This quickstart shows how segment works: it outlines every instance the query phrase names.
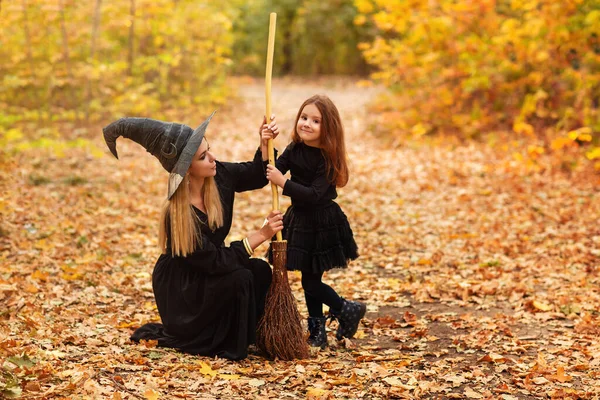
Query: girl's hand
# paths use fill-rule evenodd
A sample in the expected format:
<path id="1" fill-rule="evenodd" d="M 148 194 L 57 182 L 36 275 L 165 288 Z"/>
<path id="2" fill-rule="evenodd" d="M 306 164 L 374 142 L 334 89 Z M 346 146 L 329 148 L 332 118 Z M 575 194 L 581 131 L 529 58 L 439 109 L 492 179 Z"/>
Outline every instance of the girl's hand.
<path id="1" fill-rule="evenodd" d="M 260 229 L 260 233 L 265 239 L 265 241 L 273 237 L 275 234 L 283 229 L 283 216 L 280 210 L 273 210 L 267 217 L 263 225 Z"/>
<path id="2" fill-rule="evenodd" d="M 269 139 L 274 139 L 278 136 L 279 132 L 279 128 L 275 120 L 275 117 L 274 113 L 271 117 L 271 121 L 268 125 L 266 122 L 266 117 L 263 118 L 263 123 L 259 131 L 261 138 L 261 146 L 267 146 Z"/>
<path id="3" fill-rule="evenodd" d="M 282 188 L 284 187 L 285 183 L 287 180 L 279 170 L 274 166 L 270 164 L 266 166 L 266 178 L 271 182 Z"/>

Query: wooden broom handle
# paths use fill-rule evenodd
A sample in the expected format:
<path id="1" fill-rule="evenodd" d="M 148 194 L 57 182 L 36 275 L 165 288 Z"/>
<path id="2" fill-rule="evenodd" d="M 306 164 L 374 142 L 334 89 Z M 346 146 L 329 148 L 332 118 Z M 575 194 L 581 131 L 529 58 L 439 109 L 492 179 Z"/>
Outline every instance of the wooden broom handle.
<path id="1" fill-rule="evenodd" d="M 266 110 L 266 121 L 268 125 L 271 121 L 271 86 L 273 63 L 274 48 L 276 27 L 276 21 L 277 13 L 270 13 L 269 30 L 267 54 L 265 84 Z M 277 185 L 271 182 L 272 200 L 272 210 L 279 210 L 279 201 Z M 273 139 L 268 139 L 268 158 L 269 164 L 275 166 L 274 146 Z M 277 232 L 276 237 L 276 241 L 282 241 L 282 236 L 281 232 Z"/>

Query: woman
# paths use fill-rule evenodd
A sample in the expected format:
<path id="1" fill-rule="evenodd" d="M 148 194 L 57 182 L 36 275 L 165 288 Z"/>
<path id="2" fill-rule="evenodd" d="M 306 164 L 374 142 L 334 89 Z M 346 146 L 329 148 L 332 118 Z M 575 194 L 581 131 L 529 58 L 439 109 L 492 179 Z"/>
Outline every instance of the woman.
<path id="1" fill-rule="evenodd" d="M 229 163 L 217 161 L 203 135 L 212 115 L 194 131 L 185 125 L 138 118 L 124 118 L 109 125 L 103 130 L 106 143 L 116 158 L 116 139 L 121 136 L 134 140 L 156 157 L 170 174 L 168 196 L 161 215 L 159 230 L 159 243 L 162 253 L 155 265 L 152 279 L 154 294 L 162 324 L 150 323 L 138 328 L 132 336 L 132 340 L 157 340 L 159 346 L 176 348 L 187 353 L 238 360 L 246 357 L 248 345 L 254 343 L 257 323 L 264 310 L 264 302 L 271 280 L 271 269 L 267 263 L 259 259 L 250 258 L 254 249 L 280 231 L 283 226 L 281 213 L 277 210 L 270 213 L 262 227 L 242 240 L 232 242 L 229 247 L 223 245 L 231 226 L 235 191 L 239 192 L 261 188 L 267 183 L 264 172 L 267 158 L 267 139 L 277 137 L 279 127 L 273 122 L 267 126 L 263 121 L 260 147 L 251 162 Z"/>

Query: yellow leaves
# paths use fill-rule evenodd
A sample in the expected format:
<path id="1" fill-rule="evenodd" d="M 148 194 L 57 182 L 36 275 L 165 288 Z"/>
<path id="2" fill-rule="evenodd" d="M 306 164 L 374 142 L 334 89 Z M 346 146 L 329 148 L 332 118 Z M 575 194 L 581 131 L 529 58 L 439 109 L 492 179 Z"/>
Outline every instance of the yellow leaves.
<path id="1" fill-rule="evenodd" d="M 511 5 L 511 9 L 516 10 L 534 10 L 538 5 L 539 1 L 537 0 L 511 0 L 510 5 Z"/>
<path id="2" fill-rule="evenodd" d="M 592 131 L 591 128 L 587 127 L 583 127 L 578 129 L 569 131 L 567 134 L 568 138 L 574 141 L 578 140 L 576 141 L 588 142 L 592 140 L 592 136 L 591 135 Z"/>
<path id="3" fill-rule="evenodd" d="M 533 159 L 537 159 L 540 155 L 544 153 L 544 148 L 540 146 L 533 145 L 529 145 L 527 148 L 527 152 L 530 158 Z"/>
<path id="4" fill-rule="evenodd" d="M 158 400 L 160 396 L 157 392 L 151 389 L 147 389 L 144 393 L 144 396 L 146 400 Z"/>
<path id="5" fill-rule="evenodd" d="M 513 126 L 513 130 L 515 133 L 524 134 L 530 136 L 534 136 L 534 129 L 532 125 L 522 122 L 516 122 Z"/>
<path id="6" fill-rule="evenodd" d="M 203 362 L 199 362 L 200 368 L 198 371 L 203 374 L 207 376 L 214 377 L 218 374 L 218 372 L 213 370 L 209 364 Z"/>
<path id="7" fill-rule="evenodd" d="M 36 270 L 31 274 L 31 278 L 37 280 L 46 282 L 48 278 L 48 274 L 49 273 L 38 270 Z"/>
<path id="8" fill-rule="evenodd" d="M 236 380 L 240 379 L 240 375 L 236 374 L 220 374 L 219 373 L 218 378 L 228 380 Z"/>
<path id="9" fill-rule="evenodd" d="M 372 87 L 373 85 L 373 81 L 369 80 L 359 80 L 358 82 L 357 80 L 356 86 L 360 88 Z"/>
<path id="10" fill-rule="evenodd" d="M 139 326 L 139 322 L 135 321 L 130 321 L 132 322 L 121 322 L 118 326 L 117 324 L 117 328 L 121 329 L 124 328 L 129 328 Z"/>
<path id="11" fill-rule="evenodd" d="M 600 159 L 600 147 L 594 147 L 586 153 L 586 157 L 590 160 Z"/>
<path id="12" fill-rule="evenodd" d="M 358 26 L 364 25 L 367 21 L 367 20 L 366 16 L 362 15 L 357 15 L 354 19 L 354 24 Z"/>
<path id="13" fill-rule="evenodd" d="M 570 146 L 574 143 L 572 139 L 568 138 L 560 137 L 559 138 L 553 139 L 551 143 L 551 148 L 556 151 L 560 150 L 566 147 Z"/>
<path id="14" fill-rule="evenodd" d="M 306 399 L 309 400 L 326 400 L 331 398 L 331 392 L 327 390 L 319 388 L 310 388 L 306 393 Z"/>
<path id="15" fill-rule="evenodd" d="M 553 308 L 552 306 L 543 302 L 535 300 L 532 300 L 525 304 L 531 312 L 547 312 L 552 310 Z"/>
<path id="16" fill-rule="evenodd" d="M 371 1 L 367 0 L 354 0 L 354 5 L 359 13 L 362 14 L 368 14 L 373 12 L 374 11 L 374 7 Z"/>
<path id="17" fill-rule="evenodd" d="M 60 267 L 63 272 L 63 274 L 61 274 L 61 278 L 62 278 L 69 281 L 74 280 L 78 280 L 82 279 L 83 276 L 78 269 L 75 268 L 67 265 L 64 265 Z"/>
<path id="18" fill-rule="evenodd" d="M 412 127 L 411 132 L 411 133 L 413 137 L 421 137 L 425 135 L 429 132 L 430 128 L 430 127 L 424 124 L 420 123 L 417 124 Z"/>

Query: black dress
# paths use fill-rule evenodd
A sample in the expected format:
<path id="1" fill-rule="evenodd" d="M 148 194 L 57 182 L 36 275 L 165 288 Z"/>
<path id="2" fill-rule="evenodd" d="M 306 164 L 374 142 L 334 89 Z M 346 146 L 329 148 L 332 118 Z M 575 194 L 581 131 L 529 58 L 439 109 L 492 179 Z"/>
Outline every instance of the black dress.
<path id="1" fill-rule="evenodd" d="M 260 188 L 267 184 L 260 152 L 258 150 L 253 161 L 244 163 L 231 163 L 217 162 L 217 173 L 215 178 L 221 197 L 224 215 L 224 225 L 213 232 L 206 225 L 207 217 L 200 209 L 194 208 L 202 223 L 202 247 L 185 257 L 172 256 L 167 242 L 167 253 L 160 256 L 155 266 L 152 278 L 154 295 L 162 324 L 150 323 L 138 328 L 132 335 L 131 340 L 158 340 L 158 346 L 175 348 L 187 353 L 220 357 L 237 360 L 246 357 L 248 345 L 254 342 L 258 319 L 264 310 L 264 302 L 271 280 L 271 270 L 268 264 L 262 260 L 249 257 L 241 241 L 233 241 L 228 248 L 223 245 L 231 226 L 235 193 Z"/>
<path id="2" fill-rule="evenodd" d="M 284 152 L 277 158 L 276 166 L 284 175 L 289 169 L 291 177 L 284 186 L 282 194 L 291 197 L 292 204 L 287 210 L 284 216 L 284 227 L 282 235 L 287 242 L 287 269 L 298 270 L 314 273 L 320 273 L 335 268 L 344 268 L 348 266 L 348 262 L 358 257 L 357 246 L 347 218 L 337 203 L 333 201 L 337 196 L 335 184 L 330 183 L 327 175 L 325 158 L 320 149 L 300 142 L 288 145 Z"/>

